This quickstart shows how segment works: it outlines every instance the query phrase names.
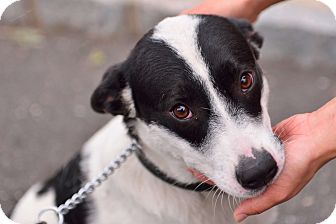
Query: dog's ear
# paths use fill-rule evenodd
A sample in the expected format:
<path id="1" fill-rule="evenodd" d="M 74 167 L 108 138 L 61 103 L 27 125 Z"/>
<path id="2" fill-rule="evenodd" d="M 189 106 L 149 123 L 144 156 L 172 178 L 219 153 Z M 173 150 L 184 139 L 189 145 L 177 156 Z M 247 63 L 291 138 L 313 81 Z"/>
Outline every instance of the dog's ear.
<path id="1" fill-rule="evenodd" d="M 255 31 L 251 23 L 250 23 L 246 20 L 242 19 L 238 19 L 230 18 L 231 23 L 233 23 L 243 35 L 246 39 L 250 45 L 254 54 L 256 59 L 259 59 L 259 54 L 260 56 L 259 50 L 262 47 L 263 43 L 263 38 L 259 33 Z"/>
<path id="2" fill-rule="evenodd" d="M 129 115 L 129 106 L 123 97 L 123 93 L 127 85 L 124 75 L 122 71 L 122 64 L 118 64 L 111 67 L 106 71 L 100 84 L 96 89 L 91 97 L 91 105 L 94 110 L 99 113 L 110 113 L 113 115 Z"/>

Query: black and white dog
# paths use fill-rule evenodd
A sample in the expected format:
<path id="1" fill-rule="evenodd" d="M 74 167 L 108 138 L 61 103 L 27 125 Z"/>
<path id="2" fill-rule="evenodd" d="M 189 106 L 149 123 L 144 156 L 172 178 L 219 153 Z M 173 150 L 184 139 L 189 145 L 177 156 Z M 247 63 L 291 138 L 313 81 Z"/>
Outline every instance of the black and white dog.
<path id="1" fill-rule="evenodd" d="M 80 153 L 53 177 L 44 183 L 33 186 L 16 205 L 12 218 L 22 224 L 34 223 L 37 214 L 40 209 L 61 204 L 89 180 L 95 177 L 114 158 L 131 144 L 131 136 L 137 136 L 142 147 L 141 153 L 131 157 L 119 170 L 89 197 L 85 202 L 64 217 L 67 224 L 108 224 L 112 223 L 129 224 L 211 224 L 228 223 L 232 221 L 231 212 L 215 205 L 211 199 L 222 197 L 218 192 L 224 192 L 235 197 L 243 198 L 252 197 L 263 192 L 267 185 L 275 179 L 282 169 L 284 162 L 284 151 L 280 142 L 273 134 L 267 109 L 268 85 L 257 62 L 259 56 L 258 49 L 262 44 L 262 39 L 247 22 L 213 16 L 184 15 L 165 19 L 141 39 L 124 62 L 110 68 L 105 74 L 101 83 L 92 95 L 92 106 L 97 112 L 110 113 L 116 116 L 86 143 Z M 207 191 L 212 185 L 216 185 L 217 193 Z M 52 223 L 53 217 L 46 216 L 48 223 Z"/>

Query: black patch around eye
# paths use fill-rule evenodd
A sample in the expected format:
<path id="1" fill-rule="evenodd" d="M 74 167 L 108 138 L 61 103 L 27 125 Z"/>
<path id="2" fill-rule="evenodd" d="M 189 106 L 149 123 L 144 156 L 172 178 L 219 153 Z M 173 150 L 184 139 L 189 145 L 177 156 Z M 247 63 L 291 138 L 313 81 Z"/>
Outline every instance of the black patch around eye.
<path id="1" fill-rule="evenodd" d="M 146 38 L 139 42 L 130 57 L 127 63 L 129 69 L 128 74 L 130 74 L 129 79 L 130 86 L 132 90 L 138 117 L 149 124 L 154 123 L 164 127 L 195 146 L 200 146 L 203 142 L 207 135 L 210 116 L 210 103 L 204 88 L 199 81 L 195 80 L 190 67 L 170 48 L 165 43 L 147 38 Z M 171 113 L 171 108 L 175 105 L 180 103 L 187 105 L 193 113 L 193 118 L 185 120 L 177 120 Z"/>
<path id="2" fill-rule="evenodd" d="M 243 111 L 251 117 L 256 117 L 260 116 L 262 109 L 260 105 L 262 85 L 261 71 L 256 62 L 250 47 L 247 41 L 241 33 L 226 19 L 214 16 L 210 16 L 202 19 L 198 29 L 198 42 L 201 53 L 209 68 L 214 87 L 222 94 L 231 106 L 230 110 L 230 114 L 234 116 L 239 115 Z M 241 92 L 240 79 L 242 72 L 250 70 L 254 72 L 254 82 L 253 87 L 248 93 L 244 94 Z"/>

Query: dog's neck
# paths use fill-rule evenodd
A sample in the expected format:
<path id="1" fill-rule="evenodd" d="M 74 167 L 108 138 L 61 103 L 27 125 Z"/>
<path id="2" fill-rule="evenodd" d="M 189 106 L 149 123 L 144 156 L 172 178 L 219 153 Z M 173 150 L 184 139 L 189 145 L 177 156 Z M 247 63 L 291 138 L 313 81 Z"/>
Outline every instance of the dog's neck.
<path id="1" fill-rule="evenodd" d="M 168 177 L 176 180 L 181 183 L 194 183 L 198 180 L 194 178 L 188 170 L 189 167 L 186 164 L 181 158 L 174 157 L 172 154 L 168 153 L 172 146 L 168 144 L 163 143 L 159 143 L 147 142 L 148 140 L 140 137 L 139 139 L 142 144 L 142 151 L 138 155 L 139 159 L 143 164 L 145 166 L 153 166 L 151 171 L 154 169 L 158 169 L 164 174 Z M 151 169 L 150 167 L 147 167 L 147 169 Z"/>
<path id="2" fill-rule="evenodd" d="M 184 183 L 194 183 L 198 180 L 188 171 L 188 167 L 184 161 L 171 153 L 174 146 L 168 142 L 164 142 L 158 137 L 153 136 L 148 130 L 143 122 L 136 120 L 124 120 L 129 130 L 129 136 L 137 138 L 142 147 L 141 152 L 138 156 L 144 166 L 154 166 L 151 168 L 155 169 L 155 168 L 166 175 L 170 178 L 174 179 L 179 182 Z"/>
<path id="3" fill-rule="evenodd" d="M 101 212 L 100 217 L 109 217 L 111 211 L 106 207 L 117 206 L 132 207 L 133 211 L 137 211 L 138 206 L 142 218 L 147 217 L 152 220 L 159 216 L 161 218 L 154 223 L 192 223 L 196 224 L 207 223 L 227 223 L 224 221 L 231 217 L 227 203 L 222 203 L 227 207 L 223 210 L 220 205 L 216 207 L 216 215 L 208 215 L 215 211 L 211 200 L 215 195 L 210 192 L 199 192 L 189 191 L 170 185 L 159 179 L 147 170 L 135 156 L 131 156 L 127 161 L 115 174 L 99 187 L 92 197 L 96 198 L 96 203 L 97 209 Z M 94 135 L 86 144 L 84 148 L 83 155 L 84 159 L 81 164 L 82 168 L 88 171 L 88 179 L 92 179 L 113 159 L 117 156 L 131 144 L 131 140 L 127 134 L 127 127 L 120 116 L 114 118 L 103 128 Z M 182 182 L 185 181 L 191 183 L 197 181 L 187 170 L 187 166 L 185 162 L 162 150 L 169 150 L 173 145 L 169 143 L 161 144 L 156 141 L 148 143 L 142 134 L 140 136 L 144 152 L 148 158 L 160 168 L 164 172 Z M 111 203 L 117 199 L 121 203 Z M 102 223 L 106 222 L 105 218 Z"/>

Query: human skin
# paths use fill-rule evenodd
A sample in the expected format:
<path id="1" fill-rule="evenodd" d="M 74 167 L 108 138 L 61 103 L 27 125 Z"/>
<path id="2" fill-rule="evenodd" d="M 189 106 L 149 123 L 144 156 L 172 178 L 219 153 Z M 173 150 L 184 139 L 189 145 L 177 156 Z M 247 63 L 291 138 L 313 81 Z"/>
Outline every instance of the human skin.
<path id="1" fill-rule="evenodd" d="M 281 122 L 274 127 L 274 131 L 284 143 L 285 149 L 285 154 L 286 158 L 284 168 L 278 179 L 272 184 L 271 184 L 263 194 L 255 198 L 245 200 L 235 209 L 234 216 L 239 223 L 249 216 L 259 214 L 273 207 L 290 199 L 299 193 L 312 178 L 319 169 L 328 162 L 336 158 L 336 98 L 335 98 L 318 110 L 311 113 L 301 114 L 293 116 Z"/>
<path id="2" fill-rule="evenodd" d="M 299 193 L 321 167 L 331 160 L 336 158 L 336 98 L 335 98 L 321 108 L 311 113 L 299 114 L 291 117 L 281 122 L 274 127 L 274 131 L 284 143 L 286 160 L 284 168 L 278 179 L 268 187 L 262 195 L 254 198 L 245 200 L 235 209 L 234 214 L 236 221 L 241 222 L 249 216 L 259 214 L 273 207 L 290 199 Z M 253 22 L 257 19 L 258 15 L 265 9 L 277 3 L 281 2 L 281 0 L 205 0 L 200 4 L 188 10 L 183 11 L 182 14 L 212 14 L 221 16 L 243 18 Z"/>
<path id="3" fill-rule="evenodd" d="M 255 22 L 259 14 L 265 9 L 284 0 L 206 0 L 197 5 L 190 9 L 182 11 L 182 14 L 210 14 L 228 17 L 234 17 L 246 19 L 251 22 Z"/>

